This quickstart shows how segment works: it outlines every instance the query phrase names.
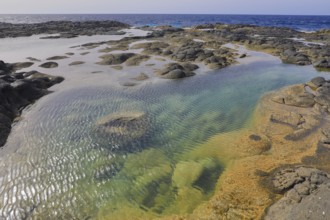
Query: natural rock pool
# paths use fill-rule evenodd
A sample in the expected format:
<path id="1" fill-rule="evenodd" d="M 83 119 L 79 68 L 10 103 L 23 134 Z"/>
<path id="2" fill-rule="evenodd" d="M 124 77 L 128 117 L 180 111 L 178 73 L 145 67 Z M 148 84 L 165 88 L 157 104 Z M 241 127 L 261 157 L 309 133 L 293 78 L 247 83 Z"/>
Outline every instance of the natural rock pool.
<path id="1" fill-rule="evenodd" d="M 30 108 L 24 111 L 22 120 L 14 127 L 6 145 L 2 150 L 0 164 L 0 217 L 7 219 L 113 219 L 150 218 L 190 213 L 203 202 L 208 200 L 219 186 L 217 182 L 223 170 L 227 168 L 228 159 L 217 156 L 205 157 L 191 153 L 213 136 L 233 131 L 238 131 L 249 126 L 252 114 L 259 98 L 266 92 L 291 84 L 305 82 L 318 75 L 326 75 L 317 72 L 310 66 L 304 67 L 282 64 L 277 58 L 261 53 L 251 53 L 255 60 L 226 68 L 201 74 L 181 80 L 160 80 L 131 87 L 120 87 L 105 73 L 81 75 L 90 79 L 97 78 L 91 84 L 79 82 L 76 77 L 67 80 L 56 87 L 57 91 L 43 98 Z M 224 148 L 227 143 L 219 143 L 219 149 Z"/>

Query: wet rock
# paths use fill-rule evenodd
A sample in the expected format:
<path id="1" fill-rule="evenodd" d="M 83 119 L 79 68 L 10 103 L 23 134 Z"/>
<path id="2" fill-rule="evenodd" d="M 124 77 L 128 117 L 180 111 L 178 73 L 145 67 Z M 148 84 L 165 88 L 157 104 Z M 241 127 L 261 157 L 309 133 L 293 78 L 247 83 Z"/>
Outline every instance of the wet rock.
<path id="1" fill-rule="evenodd" d="M 83 56 L 89 54 L 91 52 L 83 52 L 79 54 Z"/>
<path id="2" fill-rule="evenodd" d="M 11 125 L 15 118 L 15 117 L 19 116 L 21 110 L 26 106 L 32 103 L 39 98 L 44 95 L 49 93 L 47 89 L 51 86 L 64 80 L 62 77 L 51 76 L 34 71 L 16 73 L 14 69 L 9 69 L 15 65 L 9 65 L 0 60 L 0 68 L 4 73 L 0 79 L 0 146 L 4 145 L 6 141 L 11 129 Z"/>
<path id="3" fill-rule="evenodd" d="M 160 55 L 163 54 L 163 50 L 168 47 L 169 47 L 169 44 L 164 42 L 160 42 L 159 41 L 155 42 L 151 42 L 143 43 L 136 44 L 132 46 L 132 49 L 144 49 L 143 53 L 148 54 L 156 55 Z M 171 53 L 166 53 L 169 54 Z"/>
<path id="4" fill-rule="evenodd" d="M 165 79 L 176 79 L 188 77 L 195 75 L 195 73 L 190 71 L 186 69 L 181 65 L 177 63 L 170 63 L 166 65 L 164 69 L 161 70 L 156 72 L 156 74 Z"/>
<path id="5" fill-rule="evenodd" d="M 127 60 L 132 57 L 136 56 L 136 54 L 134 53 L 123 53 L 119 54 L 108 54 L 100 56 L 100 58 L 103 60 L 100 62 L 98 62 L 98 64 L 103 65 L 116 65 L 124 63 Z"/>
<path id="6" fill-rule="evenodd" d="M 218 69 L 228 66 L 227 59 L 225 57 L 213 56 L 212 57 L 206 58 L 204 61 L 205 64 L 211 69 Z"/>
<path id="7" fill-rule="evenodd" d="M 34 63 L 32 62 L 17 62 L 19 63 L 15 63 L 11 64 L 13 69 L 15 70 L 19 70 L 25 68 L 31 67 Z"/>
<path id="8" fill-rule="evenodd" d="M 189 63 L 184 63 L 182 64 L 181 64 L 184 69 L 188 71 L 193 71 L 199 68 L 199 66 L 195 64 Z"/>
<path id="9" fill-rule="evenodd" d="M 146 80 L 150 77 L 144 73 L 140 73 L 137 77 L 133 78 L 134 80 L 141 81 L 142 81 Z"/>
<path id="10" fill-rule="evenodd" d="M 82 61 L 75 61 L 71 63 L 70 62 L 69 66 L 80 65 L 86 63 Z"/>
<path id="11" fill-rule="evenodd" d="M 205 53 L 203 47 L 203 43 L 201 42 L 197 42 L 191 41 L 184 44 L 180 47 L 173 51 L 173 52 L 170 56 L 172 59 L 180 62 L 193 61 L 198 60 L 196 59 L 203 60 L 213 55 L 212 53 Z"/>
<path id="12" fill-rule="evenodd" d="M 48 62 L 44 63 L 40 65 L 39 66 L 39 67 L 46 68 L 54 68 L 58 67 L 58 63 L 54 62 Z"/>
<path id="13" fill-rule="evenodd" d="M 294 51 L 296 50 L 290 50 L 291 49 L 284 51 L 284 52 L 281 57 L 282 61 L 286 63 L 296 64 L 301 65 L 310 65 L 311 63 L 311 62 L 308 56 L 305 54 L 298 52 Z"/>
<path id="14" fill-rule="evenodd" d="M 66 56 L 53 56 L 46 59 L 47 60 L 58 60 L 70 58 Z"/>
<path id="15" fill-rule="evenodd" d="M 34 62 L 41 62 L 41 60 L 31 57 L 27 57 L 26 59 L 27 59 Z"/>
<path id="16" fill-rule="evenodd" d="M 141 64 L 141 63 L 146 61 L 150 59 L 150 57 L 146 55 L 137 55 L 132 57 L 131 57 L 125 62 L 127 66 L 137 66 Z"/>
<path id="17" fill-rule="evenodd" d="M 313 64 L 315 68 L 324 69 L 330 69 L 330 58 L 324 58 L 320 59 L 313 63 Z"/>
<path id="18" fill-rule="evenodd" d="M 312 79 L 306 84 L 309 86 L 313 89 L 316 89 L 324 84 L 326 81 L 323 77 L 316 77 Z"/>

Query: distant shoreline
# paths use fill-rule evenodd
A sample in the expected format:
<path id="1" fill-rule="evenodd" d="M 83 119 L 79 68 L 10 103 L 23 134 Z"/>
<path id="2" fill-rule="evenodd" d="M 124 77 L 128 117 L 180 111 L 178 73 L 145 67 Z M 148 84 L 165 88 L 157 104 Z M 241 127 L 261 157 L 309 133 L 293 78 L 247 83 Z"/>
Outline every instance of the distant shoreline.
<path id="1" fill-rule="evenodd" d="M 267 26 L 288 27 L 296 30 L 315 31 L 322 29 L 330 29 L 330 15 L 263 15 L 215 14 L 2 14 L 0 17 L 0 22 L 15 23 L 38 23 L 50 21 L 85 21 L 92 20 L 97 21 L 116 20 L 130 25 L 139 27 L 147 25 L 152 26 L 169 25 L 177 27 L 187 27 L 200 24 L 211 23 L 240 24 L 248 24 L 260 26 Z"/>

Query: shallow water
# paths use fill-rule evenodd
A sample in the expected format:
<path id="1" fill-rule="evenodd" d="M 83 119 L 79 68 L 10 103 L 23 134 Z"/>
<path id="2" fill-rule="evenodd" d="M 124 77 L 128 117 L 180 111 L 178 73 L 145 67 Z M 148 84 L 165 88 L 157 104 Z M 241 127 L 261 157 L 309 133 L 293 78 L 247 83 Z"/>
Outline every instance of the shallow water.
<path id="1" fill-rule="evenodd" d="M 114 86 L 113 80 L 108 78 L 107 73 L 91 74 L 83 73 L 82 77 L 89 77 L 90 83 L 80 83 L 75 76 L 56 86 L 56 92 L 44 97 L 23 113 L 23 119 L 14 128 L 2 153 L 0 164 L 0 218 L 9 219 L 128 219 L 132 216 L 147 218 L 166 215 L 191 213 L 197 206 L 212 196 L 222 170 L 226 168 L 226 158 L 211 157 L 199 159 L 190 158 L 188 153 L 215 135 L 248 127 L 250 118 L 258 99 L 266 92 L 291 84 L 305 82 L 311 78 L 323 74 L 317 72 L 311 67 L 302 67 L 283 64 L 277 59 L 261 53 L 254 53 L 251 61 L 220 70 L 201 74 L 181 80 L 161 80 L 132 87 Z M 96 127 L 96 121 L 113 112 L 145 112 L 146 122 L 134 128 L 144 134 L 136 138 L 121 136 L 105 136 L 100 134 Z"/>

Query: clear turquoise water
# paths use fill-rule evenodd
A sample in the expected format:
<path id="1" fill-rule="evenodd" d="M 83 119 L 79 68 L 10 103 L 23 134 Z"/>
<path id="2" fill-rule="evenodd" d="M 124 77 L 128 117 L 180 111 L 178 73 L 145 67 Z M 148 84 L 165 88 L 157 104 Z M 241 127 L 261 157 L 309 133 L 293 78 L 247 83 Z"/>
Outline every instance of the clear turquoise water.
<path id="1" fill-rule="evenodd" d="M 189 213 L 198 205 L 212 196 L 216 182 L 225 166 L 220 158 L 212 157 L 197 160 L 187 157 L 188 153 L 216 134 L 242 129 L 247 126 L 258 99 L 266 92 L 291 84 L 305 82 L 318 75 L 326 75 L 315 71 L 312 67 L 303 67 L 281 64 L 277 59 L 233 66 L 225 69 L 175 81 L 167 81 L 130 88 L 114 88 L 110 86 L 101 86 L 77 87 L 61 92 L 57 92 L 27 113 L 29 117 L 22 120 L 16 127 L 6 148 L 19 146 L 18 150 L 1 157 L 0 168 L 0 218 L 9 219 L 123 219 L 130 215 L 139 216 L 158 216 Z M 140 138 L 129 141 L 101 136 L 96 132 L 95 121 L 109 114 L 124 111 L 140 111 L 145 112 L 148 124 L 144 135 Z"/>

